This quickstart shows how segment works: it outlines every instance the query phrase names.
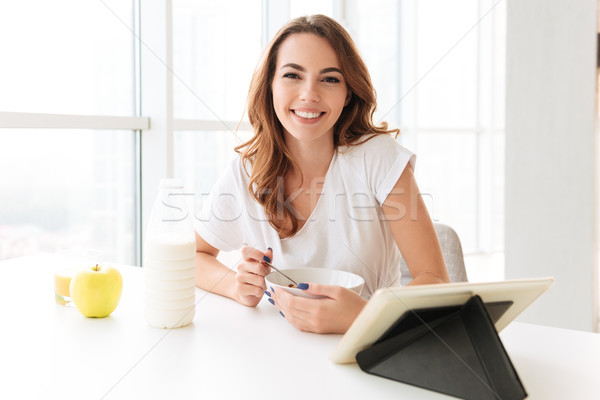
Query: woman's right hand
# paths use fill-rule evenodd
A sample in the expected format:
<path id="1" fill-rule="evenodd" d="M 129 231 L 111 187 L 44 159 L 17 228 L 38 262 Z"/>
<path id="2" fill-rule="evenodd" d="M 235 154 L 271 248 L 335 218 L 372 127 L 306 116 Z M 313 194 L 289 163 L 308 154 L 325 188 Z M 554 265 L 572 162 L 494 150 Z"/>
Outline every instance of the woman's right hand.
<path id="1" fill-rule="evenodd" d="M 271 262 L 273 254 L 270 248 L 264 253 L 257 249 L 247 246 L 242 249 L 243 260 L 238 264 L 236 276 L 236 300 L 240 303 L 247 306 L 252 307 L 256 306 L 260 301 L 266 290 L 266 285 L 264 277 L 270 272 L 271 268 L 262 262 L 266 257 L 268 262 Z"/>

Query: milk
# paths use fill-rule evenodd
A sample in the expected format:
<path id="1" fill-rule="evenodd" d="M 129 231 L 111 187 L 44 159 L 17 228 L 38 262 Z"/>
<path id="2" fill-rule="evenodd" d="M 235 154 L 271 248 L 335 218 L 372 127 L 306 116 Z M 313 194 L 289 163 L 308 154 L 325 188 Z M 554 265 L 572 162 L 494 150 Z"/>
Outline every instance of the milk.
<path id="1" fill-rule="evenodd" d="M 149 325 L 160 328 L 175 328 L 187 325 L 193 320 L 195 313 L 195 286 L 194 282 L 196 245 L 194 231 L 188 214 L 183 195 L 183 185 L 177 180 L 161 180 L 160 192 L 153 208 L 144 246 L 143 253 L 143 263 L 145 286 L 145 317 Z"/>
<path id="2" fill-rule="evenodd" d="M 163 232 L 157 231 L 148 233 L 148 237 L 146 243 L 146 248 L 144 253 L 145 257 L 158 263 L 164 262 L 181 261 L 188 261 L 195 258 L 196 247 L 194 233 L 172 231 Z"/>

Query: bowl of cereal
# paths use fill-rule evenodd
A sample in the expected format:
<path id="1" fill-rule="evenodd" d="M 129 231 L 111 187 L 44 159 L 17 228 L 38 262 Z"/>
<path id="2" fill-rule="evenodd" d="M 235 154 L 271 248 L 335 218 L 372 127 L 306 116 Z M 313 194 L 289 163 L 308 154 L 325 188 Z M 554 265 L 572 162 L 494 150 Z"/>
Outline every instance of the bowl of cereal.
<path id="1" fill-rule="evenodd" d="M 359 275 L 349 272 L 341 270 L 318 268 L 290 268 L 281 271 L 298 283 L 317 283 L 329 285 L 338 285 L 349 289 L 360 295 L 362 289 L 364 285 L 364 279 Z M 267 289 L 271 287 L 275 290 L 282 289 L 287 291 L 294 295 L 309 298 L 320 298 L 324 296 L 311 295 L 300 289 L 296 288 L 294 284 L 279 272 L 273 270 L 265 278 Z"/>

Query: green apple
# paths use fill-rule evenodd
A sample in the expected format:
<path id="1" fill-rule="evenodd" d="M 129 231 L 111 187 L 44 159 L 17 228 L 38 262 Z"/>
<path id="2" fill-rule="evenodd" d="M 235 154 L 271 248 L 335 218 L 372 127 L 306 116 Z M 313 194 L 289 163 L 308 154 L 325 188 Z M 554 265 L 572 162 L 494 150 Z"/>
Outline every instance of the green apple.
<path id="1" fill-rule="evenodd" d="M 88 269 L 83 269 L 77 272 L 73 277 L 70 284 L 70 292 L 73 302 L 82 315 L 89 317 L 105 317 L 111 314 L 116 308 L 119 302 L 122 290 L 122 277 L 120 273 L 115 267 L 97 265 Z"/>

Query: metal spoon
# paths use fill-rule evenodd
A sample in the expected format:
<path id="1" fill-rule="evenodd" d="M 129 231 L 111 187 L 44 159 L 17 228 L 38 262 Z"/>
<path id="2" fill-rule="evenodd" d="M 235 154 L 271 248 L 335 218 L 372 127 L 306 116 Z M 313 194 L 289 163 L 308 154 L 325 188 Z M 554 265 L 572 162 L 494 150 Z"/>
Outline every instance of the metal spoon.
<path id="1" fill-rule="evenodd" d="M 297 283 L 292 279 L 276 267 L 272 264 L 271 263 L 264 260 L 261 260 L 261 262 L 266 264 L 282 275 L 287 279 L 297 286 Z M 240 242 L 245 246 L 251 247 L 244 241 Z"/>

